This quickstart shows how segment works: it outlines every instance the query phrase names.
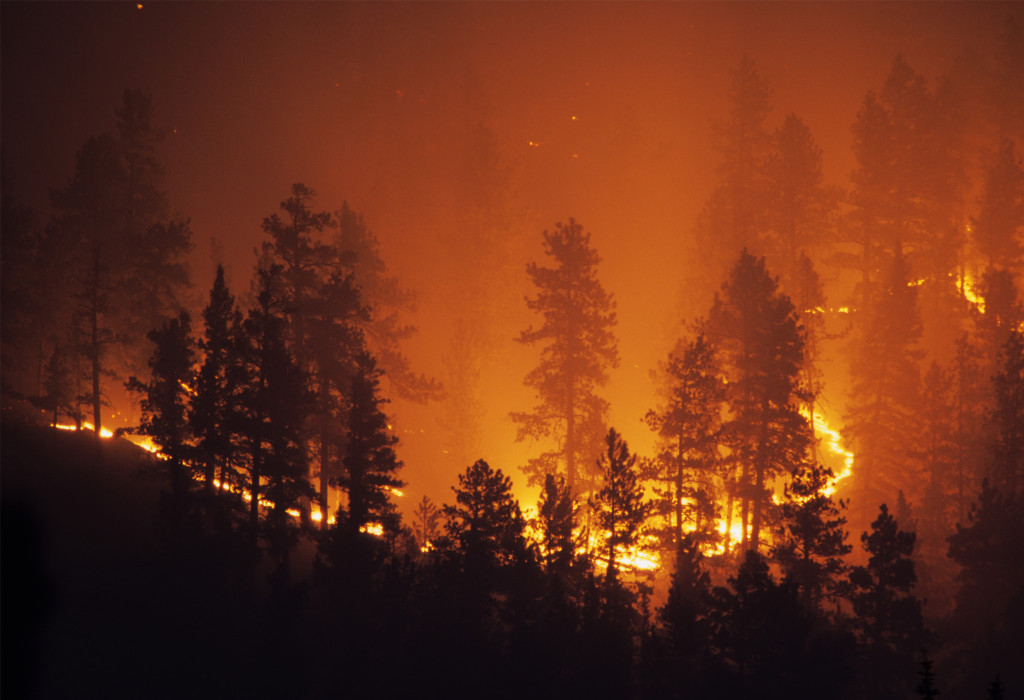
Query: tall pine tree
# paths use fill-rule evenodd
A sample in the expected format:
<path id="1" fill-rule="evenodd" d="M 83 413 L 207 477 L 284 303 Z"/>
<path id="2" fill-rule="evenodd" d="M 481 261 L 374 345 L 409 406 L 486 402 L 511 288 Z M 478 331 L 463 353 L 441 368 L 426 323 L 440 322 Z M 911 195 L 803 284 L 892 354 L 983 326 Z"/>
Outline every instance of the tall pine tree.
<path id="1" fill-rule="evenodd" d="M 571 218 L 567 225 L 557 224 L 555 231 L 543 233 L 545 254 L 554 260 L 555 267 L 545 268 L 531 262 L 526 269 L 537 290 L 537 297 L 527 300 L 528 307 L 544 316 L 540 328 L 529 327 L 516 340 L 529 345 L 542 344 L 541 361 L 525 378 L 524 383 L 535 391 L 539 403 L 532 412 L 515 412 L 510 415 L 517 426 L 517 440 L 535 439 L 556 441 L 556 448 L 530 460 L 524 469 L 531 484 L 541 484 L 545 474 L 564 470 L 569 488 L 575 493 L 588 484 L 590 474 L 577 475 L 579 465 L 588 463 L 597 453 L 608 404 L 596 391 L 608 381 L 608 371 L 617 366 L 619 358 L 612 329 L 615 324 L 615 302 L 596 277 L 599 255 L 590 245 L 590 235 Z"/>

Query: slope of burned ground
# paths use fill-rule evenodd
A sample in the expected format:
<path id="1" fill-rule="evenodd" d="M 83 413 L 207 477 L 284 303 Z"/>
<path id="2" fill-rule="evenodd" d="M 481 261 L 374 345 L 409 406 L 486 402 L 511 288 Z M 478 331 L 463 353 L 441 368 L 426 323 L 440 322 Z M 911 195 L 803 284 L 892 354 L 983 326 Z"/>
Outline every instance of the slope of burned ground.
<path id="1" fill-rule="evenodd" d="M 95 441 L 90 433 L 66 433 L 13 420 L 8 413 L 2 425 L 3 680 L 5 697 L 174 697 L 222 694 L 235 684 L 227 673 L 210 671 L 230 665 L 246 645 L 237 642 L 250 636 L 246 631 L 239 596 L 210 598 L 206 592 L 220 593 L 203 578 L 217 575 L 218 566 L 206 566 L 214 556 L 212 552 L 192 552 L 182 560 L 180 546 L 160 537 L 161 463 L 132 444 L 118 440 Z"/>

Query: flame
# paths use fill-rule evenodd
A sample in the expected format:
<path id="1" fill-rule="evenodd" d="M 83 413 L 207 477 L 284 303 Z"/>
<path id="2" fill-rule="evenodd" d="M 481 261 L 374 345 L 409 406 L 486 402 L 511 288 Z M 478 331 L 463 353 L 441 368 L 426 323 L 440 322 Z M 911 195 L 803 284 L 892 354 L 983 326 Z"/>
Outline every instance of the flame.
<path id="1" fill-rule="evenodd" d="M 369 534 L 378 537 L 383 537 L 383 526 L 379 523 L 369 523 L 358 528 L 360 532 Z"/>
<path id="2" fill-rule="evenodd" d="M 74 424 L 64 424 L 58 423 L 53 425 L 54 427 L 61 430 L 70 431 L 77 431 L 80 429 Z M 114 433 L 110 430 L 106 428 L 101 428 L 99 437 L 108 439 L 113 437 Z M 95 431 L 94 425 L 88 422 L 82 422 L 82 429 L 84 430 Z"/>
<path id="3" fill-rule="evenodd" d="M 981 314 L 985 314 L 985 300 L 979 293 L 981 285 L 969 275 L 965 275 L 961 286 L 963 297 L 975 307 Z"/>
<path id="4" fill-rule="evenodd" d="M 321 523 L 323 519 L 323 515 L 319 508 L 316 508 L 311 511 L 311 520 L 317 523 Z M 328 524 L 332 525 L 336 524 L 336 515 L 328 515 Z"/>
<path id="5" fill-rule="evenodd" d="M 842 437 L 839 432 L 831 427 L 822 415 L 816 414 L 814 418 L 814 426 L 817 433 L 826 437 L 825 444 L 831 453 L 842 458 L 843 466 L 838 472 L 834 472 L 829 484 L 823 490 L 824 495 L 831 496 L 835 493 L 838 483 L 852 475 L 855 456 L 852 452 L 844 449 Z M 802 411 L 806 418 L 806 411 Z"/>

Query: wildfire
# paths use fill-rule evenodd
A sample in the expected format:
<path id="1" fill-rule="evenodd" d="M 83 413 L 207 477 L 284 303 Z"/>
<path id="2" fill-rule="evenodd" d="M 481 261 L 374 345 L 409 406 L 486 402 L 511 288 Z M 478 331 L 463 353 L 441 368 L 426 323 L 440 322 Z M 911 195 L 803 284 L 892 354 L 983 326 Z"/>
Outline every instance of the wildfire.
<path id="1" fill-rule="evenodd" d="M 825 436 L 825 443 L 829 451 L 842 459 L 842 467 L 839 471 L 835 471 L 828 485 L 823 492 L 828 497 L 834 494 L 838 483 L 852 475 L 855 454 L 843 448 L 842 436 L 830 426 L 823 416 L 816 414 L 814 418 L 814 426 L 816 433 Z"/>
<path id="2" fill-rule="evenodd" d="M 54 427 L 61 430 L 68 431 L 78 431 L 79 427 L 74 424 L 64 424 L 58 423 L 53 425 Z M 101 428 L 100 433 L 100 438 L 112 438 L 115 434 L 107 428 Z M 82 422 L 82 429 L 95 432 L 94 425 L 88 422 Z"/>

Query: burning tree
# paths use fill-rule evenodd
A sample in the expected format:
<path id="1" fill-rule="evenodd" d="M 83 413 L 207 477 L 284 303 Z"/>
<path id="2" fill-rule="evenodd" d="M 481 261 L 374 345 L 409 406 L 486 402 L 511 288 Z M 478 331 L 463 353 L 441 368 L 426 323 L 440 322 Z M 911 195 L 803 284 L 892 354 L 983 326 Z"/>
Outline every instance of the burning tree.
<path id="1" fill-rule="evenodd" d="M 539 365 L 526 375 L 525 384 L 535 390 L 539 403 L 532 412 L 512 412 L 511 417 L 517 425 L 517 440 L 554 438 L 560 443 L 558 448 L 531 460 L 524 468 L 531 484 L 541 484 L 546 473 L 556 473 L 560 461 L 564 466 L 568 487 L 575 493 L 577 489 L 577 465 L 588 461 L 597 452 L 608 403 L 595 392 L 608 381 L 608 370 L 618 365 L 618 354 L 612 329 L 615 324 L 615 302 L 595 276 L 600 257 L 589 244 L 590 235 L 570 217 L 568 225 L 557 224 L 555 231 L 543 233 L 545 252 L 557 265 L 553 268 L 544 268 L 530 262 L 526 270 L 537 289 L 537 297 L 527 300 L 527 307 L 542 314 L 545 323 L 539 328 L 529 327 L 516 340 L 526 344 L 544 343 Z"/>
<path id="2" fill-rule="evenodd" d="M 812 438 L 809 422 L 798 410 L 808 397 L 800 383 L 804 346 L 802 330 L 789 298 L 779 293 L 777 281 L 768 274 L 763 259 L 756 259 L 744 250 L 704 324 L 708 337 L 719 350 L 727 386 L 725 396 L 730 413 L 722 429 L 734 464 L 730 485 L 727 520 L 731 527 L 732 507 L 735 498 L 741 503 L 742 545 L 756 551 L 760 546 L 761 532 L 769 502 L 769 486 L 776 477 L 793 472 L 807 460 Z"/>

